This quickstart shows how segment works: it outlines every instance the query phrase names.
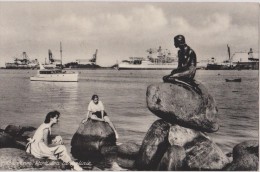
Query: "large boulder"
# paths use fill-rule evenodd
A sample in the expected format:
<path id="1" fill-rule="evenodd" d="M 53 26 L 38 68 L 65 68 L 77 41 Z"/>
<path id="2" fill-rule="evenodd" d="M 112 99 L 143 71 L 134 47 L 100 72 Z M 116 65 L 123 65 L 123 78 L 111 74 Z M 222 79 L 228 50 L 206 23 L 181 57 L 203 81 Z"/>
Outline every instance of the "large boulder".
<path id="1" fill-rule="evenodd" d="M 0 148 L 18 148 L 24 150 L 25 150 L 25 145 L 21 143 L 16 141 L 12 136 L 4 132 L 0 132 Z"/>
<path id="2" fill-rule="evenodd" d="M 201 84 L 196 81 L 192 82 L 193 83 L 177 82 L 175 84 L 169 83 L 163 83 L 155 84 L 148 86 L 146 95 L 147 103 L 149 110 L 156 115 L 161 118 L 171 123 L 176 123 L 182 126 L 193 129 L 208 132 L 216 132 L 219 128 L 217 116 L 217 109 L 216 104 L 212 96 L 208 92 L 206 88 Z"/>
<path id="3" fill-rule="evenodd" d="M 34 131 L 36 128 L 29 126 L 23 126 L 11 124 L 9 124 L 7 125 L 1 126 L 1 130 L 2 130 L 6 133 L 7 133 L 12 136 L 15 137 L 21 137 L 24 133 L 25 132 L 30 131 Z"/>
<path id="4" fill-rule="evenodd" d="M 23 145 L 22 148 L 23 150 L 28 141 L 27 139 L 30 137 L 32 137 L 36 128 L 29 126 L 23 126 L 12 124 L 7 124 L 9 125 L 5 125 L 1 126 L 0 131 L 1 129 L 1 133 L 5 133 L 5 138 L 7 134 L 8 135 L 7 137 L 11 138 L 16 141 L 15 145 L 18 145 L 19 148 L 22 144 Z M 16 146 L 8 146 L 11 147 L 18 147 Z M 3 136 L 4 135 L 0 136 L 3 137 Z M 13 145 L 12 143 L 11 145 Z"/>
<path id="5" fill-rule="evenodd" d="M 184 160 L 184 169 L 187 170 L 220 170 L 224 168 L 229 162 L 227 157 L 226 156 L 218 146 L 214 143 L 213 143 L 209 137 L 205 135 L 200 135 L 200 136 L 196 138 L 190 142 L 185 144 L 184 146 L 186 154 L 186 156 Z"/>
<path id="6" fill-rule="evenodd" d="M 67 167 L 60 161 L 56 161 L 44 159 L 38 159 L 29 154 L 22 150 L 14 148 L 4 148 L 0 149 L 0 170 L 63 170 Z"/>
<path id="7" fill-rule="evenodd" d="M 115 134 L 111 127 L 110 127 L 108 123 L 102 121 L 98 121 L 89 119 L 89 120 L 84 123 L 83 125 L 81 122 L 77 131 L 73 136 L 72 140 L 71 141 L 71 152 L 74 157 L 78 159 L 84 160 L 88 160 L 94 158 L 100 158 L 101 154 L 101 148 L 104 146 L 114 146 L 116 145 L 116 141 Z"/>
<path id="8" fill-rule="evenodd" d="M 118 165 L 125 168 L 132 169 L 134 168 L 134 163 L 137 157 L 140 147 L 140 145 L 136 143 L 131 142 L 125 143 L 118 146 L 117 161 Z"/>
<path id="9" fill-rule="evenodd" d="M 176 145 L 169 147 L 168 149 L 162 158 L 159 164 L 157 169 L 161 171 L 178 171 L 183 169 L 183 161 L 186 155 L 185 152 L 184 148 L 180 146 L 174 146 Z"/>
<path id="10" fill-rule="evenodd" d="M 259 145 L 258 141 L 254 140 L 249 140 L 251 141 L 246 141 L 241 143 L 237 145 L 233 148 L 233 162 L 226 167 L 225 170 L 232 171 L 258 171 L 259 163 Z"/>
<path id="11" fill-rule="evenodd" d="M 168 141 L 168 131 L 169 133 L 170 124 L 161 119 L 154 122 L 148 131 L 143 141 L 136 160 L 135 165 L 138 170 L 156 170 L 157 167 L 162 157 L 163 156 L 170 145 Z"/>

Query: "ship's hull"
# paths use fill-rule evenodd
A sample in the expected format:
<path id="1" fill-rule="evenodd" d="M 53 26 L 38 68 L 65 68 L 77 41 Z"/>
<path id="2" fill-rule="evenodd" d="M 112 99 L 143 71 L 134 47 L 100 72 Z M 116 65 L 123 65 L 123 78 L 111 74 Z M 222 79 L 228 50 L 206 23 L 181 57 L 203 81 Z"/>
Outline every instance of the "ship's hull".
<path id="1" fill-rule="evenodd" d="M 35 76 L 31 77 L 30 78 L 31 81 L 38 81 L 55 82 L 78 82 L 78 75 L 77 73 L 73 73 L 69 74 L 67 73 L 64 73 L 60 74 L 39 74 Z"/>
<path id="2" fill-rule="evenodd" d="M 4 68 L 9 69 L 35 69 L 39 67 L 37 65 L 31 66 L 33 65 L 28 65 L 24 64 L 26 65 L 21 64 L 9 63 L 5 63 L 5 65 L 6 67 Z"/>
<path id="3" fill-rule="evenodd" d="M 233 68 L 231 67 L 226 65 L 216 64 L 208 64 L 206 68 L 206 70 L 229 70 Z"/>
<path id="4" fill-rule="evenodd" d="M 119 64 L 118 67 L 119 70 L 169 70 L 176 69 L 178 66 L 176 62 L 176 64 L 174 63 L 170 63 L 168 64 L 144 64 L 146 65 L 142 64 Z"/>

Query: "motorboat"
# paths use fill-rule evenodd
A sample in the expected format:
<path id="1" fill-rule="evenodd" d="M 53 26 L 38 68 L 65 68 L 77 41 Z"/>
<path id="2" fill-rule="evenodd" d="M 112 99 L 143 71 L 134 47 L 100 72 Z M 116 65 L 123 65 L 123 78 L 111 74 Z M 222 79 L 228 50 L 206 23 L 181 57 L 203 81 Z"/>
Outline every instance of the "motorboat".
<path id="1" fill-rule="evenodd" d="M 67 73 L 67 71 L 63 71 L 62 68 L 62 47 L 60 42 L 61 63 L 60 67 L 54 68 L 45 68 L 42 64 L 38 64 L 40 65 L 40 69 L 37 71 L 37 75 L 35 76 L 30 77 L 30 80 L 33 81 L 39 81 L 56 82 L 78 82 L 78 73 L 72 72 Z"/>
<path id="2" fill-rule="evenodd" d="M 45 69 L 40 63 L 40 70 L 37 71 L 37 75 L 35 76 L 30 77 L 30 80 L 33 81 L 40 81 L 57 82 L 78 82 L 78 73 L 67 73 L 67 72 L 57 68 L 51 69 Z"/>

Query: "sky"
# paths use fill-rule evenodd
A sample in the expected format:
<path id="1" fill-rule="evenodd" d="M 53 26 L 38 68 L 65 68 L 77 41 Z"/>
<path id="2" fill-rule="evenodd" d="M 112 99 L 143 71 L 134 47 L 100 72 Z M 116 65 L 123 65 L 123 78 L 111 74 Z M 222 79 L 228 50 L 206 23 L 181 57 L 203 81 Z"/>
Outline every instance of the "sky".
<path id="1" fill-rule="evenodd" d="M 141 57 L 147 57 L 147 49 L 160 47 L 170 50 L 173 54 L 177 54 L 178 49 L 174 48 L 173 37 L 179 34 L 185 35 L 186 43 L 196 52 L 198 61 L 204 60 L 214 57 L 219 61 L 228 59 L 227 44 L 231 47 L 231 54 L 236 52 L 247 51 L 251 48 L 256 52 L 259 48 L 259 16 L 260 12 L 259 3 L 255 2 L 188 2 L 184 3 L 178 2 L 88 2 L 84 1 L 72 2 L 67 1 L 59 2 L 0 2 L 0 66 L 4 66 L 6 62 L 12 62 L 15 57 L 21 57 L 22 52 L 26 52 L 30 59 L 38 59 L 42 64 L 48 56 L 48 49 L 52 50 L 54 58 L 60 58 L 60 42 L 62 42 L 63 58 L 63 63 L 73 62 L 79 59 L 90 59 L 97 48 L 98 49 L 97 60 L 97 64 L 101 66 L 110 66 L 127 59 L 132 56 Z"/>

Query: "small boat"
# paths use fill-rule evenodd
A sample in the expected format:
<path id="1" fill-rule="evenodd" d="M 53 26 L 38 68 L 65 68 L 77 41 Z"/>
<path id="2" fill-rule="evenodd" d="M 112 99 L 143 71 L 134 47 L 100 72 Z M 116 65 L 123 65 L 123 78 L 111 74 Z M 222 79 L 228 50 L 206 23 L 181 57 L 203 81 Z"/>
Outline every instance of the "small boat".
<path id="1" fill-rule="evenodd" d="M 62 71 L 62 69 L 45 69 L 40 63 L 40 70 L 38 70 L 38 72 L 36 76 L 34 76 L 30 77 L 30 80 L 33 81 L 40 81 L 57 82 L 78 82 L 78 73 L 67 73 L 66 71 Z"/>
<path id="2" fill-rule="evenodd" d="M 243 80 L 241 78 L 237 78 L 235 79 L 225 79 L 227 83 L 228 82 L 241 82 Z"/>
<path id="3" fill-rule="evenodd" d="M 38 71 L 37 75 L 35 76 L 30 77 L 30 80 L 33 81 L 39 81 L 56 82 L 78 82 L 78 73 L 67 73 L 67 72 L 62 70 L 62 66 L 61 64 L 61 68 L 52 68 L 46 69 L 42 64 L 38 64 L 40 65 L 40 69 Z M 62 54 L 61 43 L 60 46 L 61 58 L 62 60 Z"/>

